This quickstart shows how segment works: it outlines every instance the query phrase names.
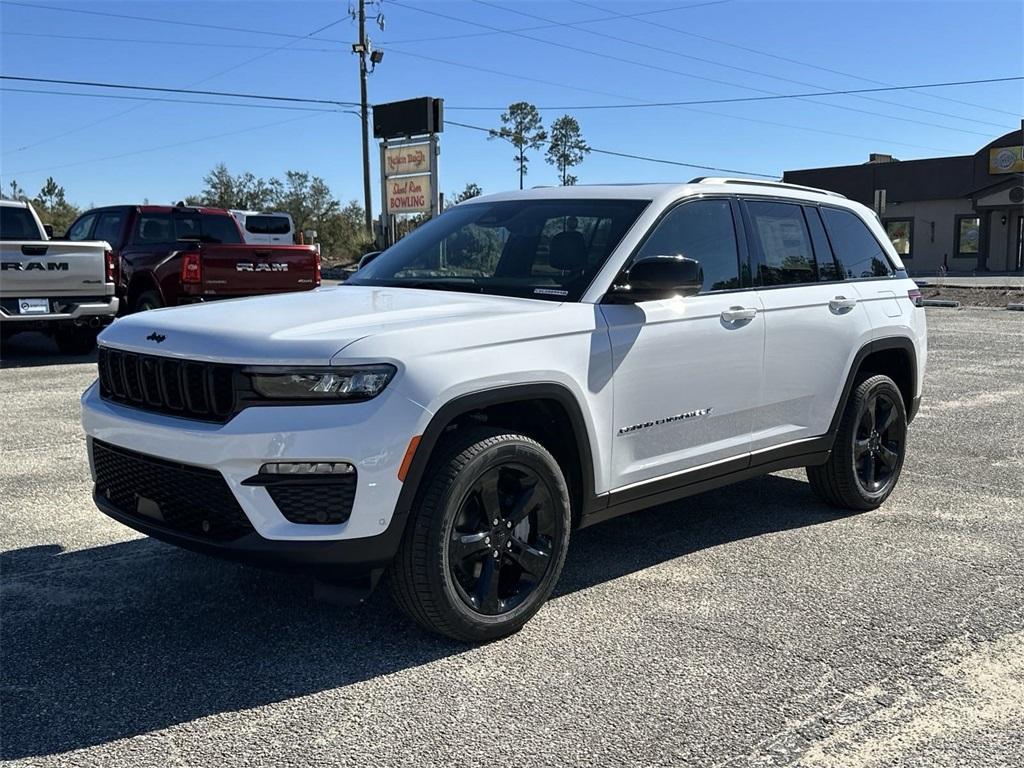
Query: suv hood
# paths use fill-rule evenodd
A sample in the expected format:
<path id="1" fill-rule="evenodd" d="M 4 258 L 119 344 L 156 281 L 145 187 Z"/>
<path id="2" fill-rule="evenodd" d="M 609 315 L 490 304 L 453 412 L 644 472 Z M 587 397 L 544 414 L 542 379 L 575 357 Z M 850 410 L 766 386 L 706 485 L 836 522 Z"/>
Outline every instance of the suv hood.
<path id="1" fill-rule="evenodd" d="M 554 302 L 422 289 L 340 286 L 304 292 L 215 302 L 144 312 L 116 320 L 100 336 L 101 345 L 143 353 L 231 363 L 328 365 L 334 355 L 353 342 L 378 333 L 427 328 L 541 312 L 549 312 L 561 305 Z"/>

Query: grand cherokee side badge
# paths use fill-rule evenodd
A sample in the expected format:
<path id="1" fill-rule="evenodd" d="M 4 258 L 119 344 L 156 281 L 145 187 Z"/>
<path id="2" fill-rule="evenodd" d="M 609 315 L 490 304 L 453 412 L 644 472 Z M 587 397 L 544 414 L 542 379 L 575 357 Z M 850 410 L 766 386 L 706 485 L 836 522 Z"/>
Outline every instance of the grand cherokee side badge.
<path id="1" fill-rule="evenodd" d="M 153 341 L 157 343 L 161 343 L 165 340 L 166 336 L 158 333 L 154 331 L 150 335 L 146 337 L 146 340 Z"/>
<path id="2" fill-rule="evenodd" d="M 620 428 L 617 433 L 619 435 L 629 434 L 637 431 L 677 421 L 688 420 L 712 414 L 713 408 L 709 407 L 687 412 L 643 423 Z"/>

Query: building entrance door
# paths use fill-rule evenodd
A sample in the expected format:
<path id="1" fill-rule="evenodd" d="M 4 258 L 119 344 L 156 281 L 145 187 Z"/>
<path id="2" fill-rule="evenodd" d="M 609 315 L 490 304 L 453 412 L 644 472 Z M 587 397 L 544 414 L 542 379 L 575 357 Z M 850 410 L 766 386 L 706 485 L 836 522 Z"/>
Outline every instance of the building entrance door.
<path id="1" fill-rule="evenodd" d="M 1014 270 L 1024 272 L 1024 214 L 1018 214 L 1016 217 L 1016 234 L 1015 263 Z"/>

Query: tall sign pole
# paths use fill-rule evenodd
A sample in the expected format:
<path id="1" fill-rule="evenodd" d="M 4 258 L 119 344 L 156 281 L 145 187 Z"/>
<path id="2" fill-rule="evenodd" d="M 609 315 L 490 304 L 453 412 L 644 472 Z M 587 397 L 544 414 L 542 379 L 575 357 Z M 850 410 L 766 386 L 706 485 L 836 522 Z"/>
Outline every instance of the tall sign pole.
<path id="1" fill-rule="evenodd" d="M 372 235 L 373 231 L 372 199 L 371 194 L 368 98 L 367 93 L 367 72 L 368 40 L 365 27 L 366 19 L 365 0 L 359 0 L 358 9 L 359 37 L 358 52 L 359 56 L 362 145 L 365 227 L 368 233 Z"/>

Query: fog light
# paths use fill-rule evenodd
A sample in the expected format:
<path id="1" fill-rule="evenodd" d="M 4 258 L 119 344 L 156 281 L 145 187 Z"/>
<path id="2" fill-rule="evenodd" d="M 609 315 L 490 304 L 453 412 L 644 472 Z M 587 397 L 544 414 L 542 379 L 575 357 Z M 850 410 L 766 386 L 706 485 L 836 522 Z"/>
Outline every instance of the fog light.
<path id="1" fill-rule="evenodd" d="M 352 464 L 344 462 L 305 462 L 301 463 L 266 463 L 260 469 L 260 474 L 297 475 L 341 475 L 354 473 L 355 469 Z"/>

